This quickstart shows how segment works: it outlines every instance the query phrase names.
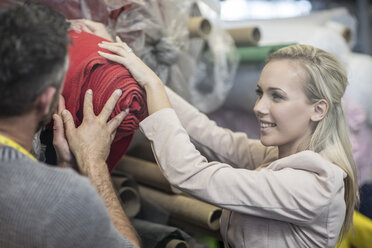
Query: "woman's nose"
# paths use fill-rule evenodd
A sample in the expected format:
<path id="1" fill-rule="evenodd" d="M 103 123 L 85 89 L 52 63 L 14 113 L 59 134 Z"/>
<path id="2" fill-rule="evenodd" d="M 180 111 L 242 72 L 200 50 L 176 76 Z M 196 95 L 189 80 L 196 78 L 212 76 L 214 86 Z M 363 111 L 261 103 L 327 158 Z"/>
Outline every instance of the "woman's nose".
<path id="1" fill-rule="evenodd" d="M 260 97 L 262 98 L 258 98 L 253 109 L 255 114 L 257 115 L 255 116 L 262 116 L 268 113 L 267 108 L 264 97 Z"/>

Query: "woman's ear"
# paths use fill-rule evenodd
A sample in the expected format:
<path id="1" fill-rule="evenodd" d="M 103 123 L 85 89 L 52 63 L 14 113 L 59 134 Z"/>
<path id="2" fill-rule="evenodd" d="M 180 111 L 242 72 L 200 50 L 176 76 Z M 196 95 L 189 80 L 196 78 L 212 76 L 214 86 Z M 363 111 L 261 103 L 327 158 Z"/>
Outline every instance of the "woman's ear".
<path id="1" fill-rule="evenodd" d="M 312 115 L 311 116 L 311 120 L 314 122 L 318 122 L 324 118 L 328 111 L 329 106 L 327 101 L 324 99 L 322 99 L 318 101 L 312 106 L 314 106 L 314 110 Z"/>

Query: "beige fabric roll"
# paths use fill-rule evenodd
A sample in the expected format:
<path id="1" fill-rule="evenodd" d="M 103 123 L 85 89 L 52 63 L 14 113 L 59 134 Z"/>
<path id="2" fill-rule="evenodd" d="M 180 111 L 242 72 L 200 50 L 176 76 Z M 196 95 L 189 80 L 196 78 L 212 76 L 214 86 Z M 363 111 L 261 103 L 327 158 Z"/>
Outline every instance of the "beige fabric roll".
<path id="1" fill-rule="evenodd" d="M 192 38 L 198 37 L 203 38 L 207 38 L 209 34 L 210 34 L 212 29 L 212 25 L 209 20 L 203 17 L 199 16 L 197 17 L 190 17 L 188 21 L 188 25 L 189 37 Z"/>
<path id="2" fill-rule="evenodd" d="M 123 187 L 118 190 L 118 195 L 122 202 L 124 210 L 126 214 L 129 218 L 136 216 L 139 213 L 141 205 L 140 201 L 140 197 L 138 191 L 131 187 Z"/>
<path id="3" fill-rule="evenodd" d="M 233 28 L 225 30 L 231 35 L 234 40 L 236 45 L 239 46 L 253 45 L 257 45 L 261 37 L 261 34 L 259 28 L 254 26 L 249 26 L 251 27 Z"/>
<path id="4" fill-rule="evenodd" d="M 133 186 L 128 178 L 124 176 L 120 176 L 114 175 L 110 177 L 112 178 L 111 179 L 114 187 L 118 190 L 123 187 L 128 186 L 126 187 L 131 187 Z"/>
<path id="5" fill-rule="evenodd" d="M 112 176 L 111 178 L 113 185 L 117 192 L 117 194 L 122 204 L 124 210 L 127 216 L 130 218 L 135 216 L 139 213 L 141 205 L 141 202 L 139 193 L 135 186 L 128 177 L 123 176 L 119 176 L 115 175 L 117 176 Z"/>
<path id="6" fill-rule="evenodd" d="M 220 226 L 219 222 L 222 212 L 220 208 L 193 198 L 183 195 L 174 195 L 169 194 L 156 190 L 147 187 L 141 186 L 139 188 L 140 194 L 143 198 L 158 205 L 168 211 L 170 215 L 174 217 L 199 226 L 212 230 L 218 230 Z"/>
<path id="7" fill-rule="evenodd" d="M 189 248 L 189 246 L 186 242 L 182 240 L 174 239 L 175 240 L 171 240 L 167 243 L 165 248 Z"/>
<path id="8" fill-rule="evenodd" d="M 114 171 L 124 172 L 128 174 L 132 175 L 137 182 L 148 186 L 153 187 L 166 192 L 172 193 L 177 191 L 173 189 L 167 180 L 163 175 L 160 170 L 157 164 L 137 158 L 125 155 L 119 162 Z"/>

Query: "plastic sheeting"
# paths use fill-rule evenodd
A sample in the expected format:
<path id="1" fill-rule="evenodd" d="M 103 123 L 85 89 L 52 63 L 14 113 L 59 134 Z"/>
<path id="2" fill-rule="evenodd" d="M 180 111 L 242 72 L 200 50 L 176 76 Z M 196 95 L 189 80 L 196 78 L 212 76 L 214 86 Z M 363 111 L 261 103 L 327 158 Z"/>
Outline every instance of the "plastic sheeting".
<path id="1" fill-rule="evenodd" d="M 164 83 L 203 112 L 209 113 L 222 105 L 232 85 L 238 63 L 238 57 L 234 51 L 235 47 L 232 38 L 221 28 L 222 24 L 219 22 L 218 15 L 212 5 L 208 5 L 208 1 L 157 0 L 159 1 L 134 1 L 118 18 L 114 28 L 119 36 L 126 41 L 143 60 L 149 66 L 154 70 Z M 188 26 L 188 19 L 194 16 L 204 16 L 212 23 L 212 30 L 209 36 L 204 39 L 200 38 L 189 39 Z"/>
<path id="2" fill-rule="evenodd" d="M 143 61 L 156 72 L 163 82 L 188 101 L 202 111 L 208 113 L 213 111 L 222 105 L 232 85 L 238 63 L 238 56 L 235 52 L 235 45 L 230 35 L 222 29 L 222 24 L 219 18 L 220 4 L 215 0 L 35 0 L 49 6 L 61 12 L 69 19 L 77 19 L 84 18 L 104 23 L 112 33 L 117 35 L 128 44 Z M 199 16 L 206 17 L 212 25 L 212 30 L 209 36 L 205 38 L 189 38 L 188 29 L 188 19 L 193 16 Z M 23 3 L 23 0 L 4 0 L 0 6 L 16 3 Z"/>

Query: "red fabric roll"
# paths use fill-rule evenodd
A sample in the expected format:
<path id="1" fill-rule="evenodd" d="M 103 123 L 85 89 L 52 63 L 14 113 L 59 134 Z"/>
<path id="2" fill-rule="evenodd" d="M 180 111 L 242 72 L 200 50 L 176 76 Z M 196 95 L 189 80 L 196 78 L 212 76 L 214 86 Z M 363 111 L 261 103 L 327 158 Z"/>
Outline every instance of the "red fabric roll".
<path id="1" fill-rule="evenodd" d="M 126 68 L 119 64 L 111 62 L 98 55 L 97 50 L 108 51 L 100 48 L 96 45 L 105 39 L 85 32 L 78 33 L 71 30 L 70 35 L 72 41 L 69 47 L 69 58 L 70 62 L 62 95 L 64 96 L 67 108 L 71 113 L 77 126 L 80 125 L 83 117 L 83 103 L 86 90 L 93 89 L 93 101 L 94 111 L 96 115 L 100 113 L 104 105 L 115 89 L 121 89 L 123 93 L 114 110 L 110 117 L 112 118 L 129 107 L 130 112 L 117 130 L 116 135 L 112 144 L 109 156 L 107 160 L 108 167 L 110 172 L 113 170 L 117 163 L 127 150 L 135 132 L 139 126 L 139 122 L 148 116 L 145 93 L 143 89 L 137 83 Z"/>

